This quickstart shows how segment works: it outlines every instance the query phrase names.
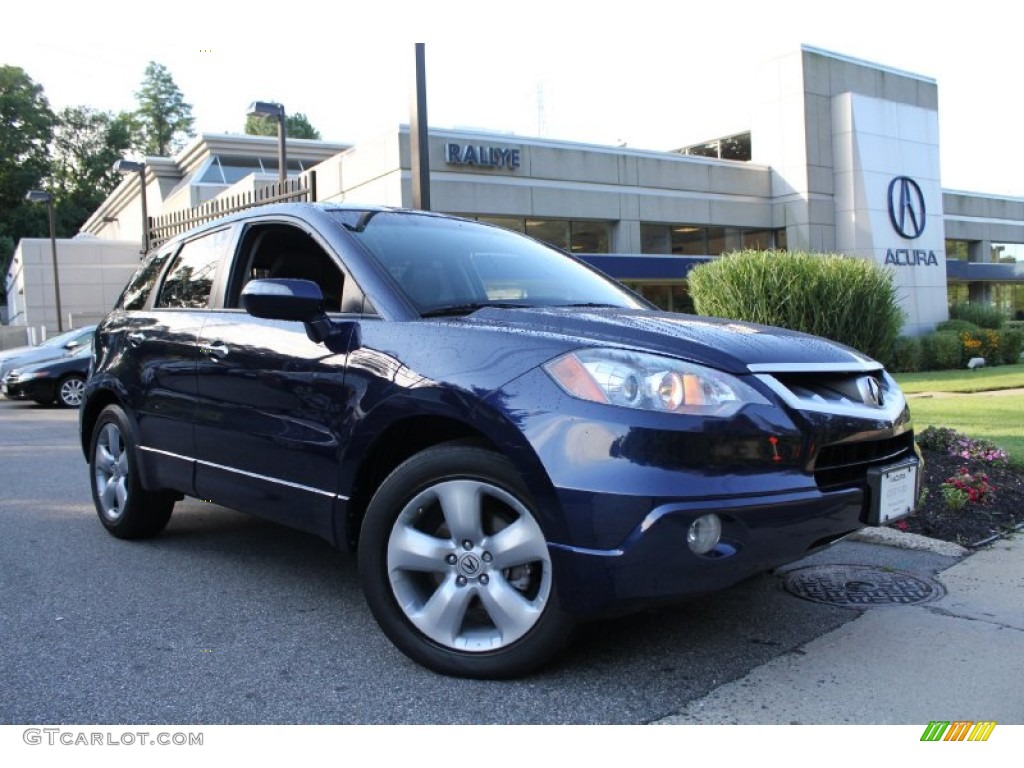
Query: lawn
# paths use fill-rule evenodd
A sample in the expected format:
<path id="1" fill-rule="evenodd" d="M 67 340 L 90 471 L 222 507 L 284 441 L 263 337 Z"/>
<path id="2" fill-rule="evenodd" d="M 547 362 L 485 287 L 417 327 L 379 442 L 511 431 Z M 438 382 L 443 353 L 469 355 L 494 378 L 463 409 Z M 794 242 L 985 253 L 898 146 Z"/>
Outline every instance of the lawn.
<path id="1" fill-rule="evenodd" d="M 914 373 L 901 373 L 894 376 L 905 393 L 910 394 L 925 392 L 976 392 L 1016 388 L 1024 388 L 1024 364 L 1016 364 L 973 370 L 963 369 L 943 371 L 933 371 Z"/>
<path id="2" fill-rule="evenodd" d="M 928 426 L 950 427 L 969 436 L 989 440 L 1007 451 L 1015 465 L 1024 467 L 1024 393 L 1001 393 L 994 391 L 1015 388 L 1024 388 L 1024 365 L 1012 365 L 975 371 L 959 370 L 896 375 L 897 380 L 906 394 L 925 392 L 948 393 L 979 393 L 975 394 L 953 394 L 946 396 L 921 396 L 908 398 L 916 433 Z"/>

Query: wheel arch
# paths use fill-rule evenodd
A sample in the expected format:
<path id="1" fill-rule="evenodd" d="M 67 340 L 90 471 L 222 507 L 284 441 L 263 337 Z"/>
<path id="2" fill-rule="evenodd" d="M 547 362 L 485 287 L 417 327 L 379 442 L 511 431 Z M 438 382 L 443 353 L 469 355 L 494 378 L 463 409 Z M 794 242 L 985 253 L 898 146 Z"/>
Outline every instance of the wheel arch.
<path id="1" fill-rule="evenodd" d="M 502 455 L 510 460 L 523 479 L 541 513 L 541 525 L 547 530 L 557 517 L 543 512 L 558 503 L 552 484 L 538 457 L 523 435 L 497 413 L 484 413 L 479 408 L 468 419 L 449 414 L 416 414 L 396 418 L 385 425 L 367 426 L 366 431 L 373 435 L 365 441 L 355 441 L 356 445 L 363 443 L 366 447 L 353 452 L 359 457 L 348 484 L 349 496 L 344 514 L 336 519 L 335 541 L 351 551 L 355 550 L 364 516 L 376 489 L 391 472 L 410 457 L 433 446 L 454 442 L 475 445 Z"/>
<path id="2" fill-rule="evenodd" d="M 125 399 L 114 389 L 107 387 L 99 387 L 91 388 L 88 382 L 87 387 L 87 396 L 80 409 L 79 422 L 79 430 L 82 449 L 86 462 L 90 461 L 90 449 L 93 431 L 100 415 L 107 406 L 118 405 L 124 413 L 129 426 L 132 431 L 132 435 L 137 445 L 139 432 L 137 423 L 130 408 L 125 405 Z M 137 461 L 140 485 L 148 490 L 160 490 L 152 487 L 149 481 L 147 463 L 144 456 L 140 455 Z"/>

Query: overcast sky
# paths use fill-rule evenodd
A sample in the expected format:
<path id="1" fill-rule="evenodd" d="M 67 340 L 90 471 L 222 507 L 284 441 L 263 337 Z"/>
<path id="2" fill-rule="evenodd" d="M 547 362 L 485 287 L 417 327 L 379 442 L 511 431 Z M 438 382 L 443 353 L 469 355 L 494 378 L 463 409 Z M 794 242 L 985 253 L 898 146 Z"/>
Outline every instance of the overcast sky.
<path id="1" fill-rule="evenodd" d="M 792 0 L 697 3 L 638 0 L 617 3 L 522 0 L 512 3 L 452 2 L 377 4 L 365 9 L 345 1 L 241 5 L 194 0 L 21 3 L 4 9 L 0 63 L 21 66 L 42 87 L 55 108 L 79 103 L 112 111 L 131 109 L 148 60 L 166 65 L 192 108 L 199 132 L 242 132 L 247 104 L 254 100 L 281 101 L 289 112 L 304 112 L 326 139 L 349 142 L 408 121 L 414 42 L 427 43 L 429 122 L 437 127 L 462 127 L 651 149 L 669 149 L 694 139 L 749 128 L 750 78 L 760 61 L 798 49 L 801 43 L 936 79 L 939 85 L 942 180 L 944 187 L 1024 197 L 1024 149 L 1019 142 L 1024 118 L 1018 24 L 1006 15 L 1007 3 L 979 0 L 954 5 L 920 1 L 862 0 L 846 3 Z"/>

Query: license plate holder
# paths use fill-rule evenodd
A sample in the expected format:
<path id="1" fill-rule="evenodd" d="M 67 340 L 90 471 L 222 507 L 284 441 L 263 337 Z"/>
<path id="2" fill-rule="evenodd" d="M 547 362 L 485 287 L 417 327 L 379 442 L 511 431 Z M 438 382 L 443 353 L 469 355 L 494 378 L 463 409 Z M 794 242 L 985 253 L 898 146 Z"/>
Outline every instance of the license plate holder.
<path id="1" fill-rule="evenodd" d="M 868 515 L 868 524 L 876 526 L 884 525 L 908 516 L 917 509 L 917 478 L 920 467 L 917 458 L 891 465 L 869 469 L 867 478 L 871 493 L 871 503 Z"/>

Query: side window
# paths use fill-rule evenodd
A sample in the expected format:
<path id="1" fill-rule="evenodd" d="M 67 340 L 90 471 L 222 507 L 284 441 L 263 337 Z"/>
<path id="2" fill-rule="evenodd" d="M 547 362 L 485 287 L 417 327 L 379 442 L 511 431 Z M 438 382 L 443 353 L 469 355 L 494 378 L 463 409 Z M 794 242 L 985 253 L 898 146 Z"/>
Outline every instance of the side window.
<path id="1" fill-rule="evenodd" d="M 172 251 L 166 250 L 151 254 L 139 268 L 129 282 L 118 301 L 117 306 L 125 311 L 138 310 L 143 308 L 157 279 Z"/>
<path id="2" fill-rule="evenodd" d="M 221 229 L 185 243 L 172 264 L 161 288 L 155 307 L 160 308 L 203 308 L 207 306 L 217 268 L 230 242 L 231 229 Z"/>
<path id="3" fill-rule="evenodd" d="M 345 275 L 328 253 L 307 233 L 298 227 L 282 224 L 257 224 L 249 227 L 242 238 L 225 306 L 238 309 L 242 289 L 249 280 L 264 278 L 296 278 L 309 280 L 318 284 L 324 297 L 324 309 L 329 312 L 337 312 L 342 309 L 342 300 L 346 287 Z"/>

